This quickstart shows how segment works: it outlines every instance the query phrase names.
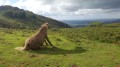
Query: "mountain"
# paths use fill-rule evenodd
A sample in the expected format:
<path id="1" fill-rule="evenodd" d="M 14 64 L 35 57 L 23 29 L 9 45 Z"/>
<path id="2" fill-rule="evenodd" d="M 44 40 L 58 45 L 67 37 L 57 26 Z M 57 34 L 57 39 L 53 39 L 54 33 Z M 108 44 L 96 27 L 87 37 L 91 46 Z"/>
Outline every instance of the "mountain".
<path id="1" fill-rule="evenodd" d="M 30 29 L 35 29 L 40 27 L 41 25 L 42 24 L 46 22 L 50 23 L 49 24 L 49 27 L 52 28 L 69 28 L 71 27 L 67 24 L 60 21 L 55 20 L 41 15 L 34 14 L 33 12 L 21 9 L 20 8 L 14 7 L 7 5 L 3 5 L 5 6 L 0 6 L 0 27 L 5 28 L 13 28 L 17 29 L 15 28 L 25 29 L 23 28 L 27 29 L 25 28 Z"/>

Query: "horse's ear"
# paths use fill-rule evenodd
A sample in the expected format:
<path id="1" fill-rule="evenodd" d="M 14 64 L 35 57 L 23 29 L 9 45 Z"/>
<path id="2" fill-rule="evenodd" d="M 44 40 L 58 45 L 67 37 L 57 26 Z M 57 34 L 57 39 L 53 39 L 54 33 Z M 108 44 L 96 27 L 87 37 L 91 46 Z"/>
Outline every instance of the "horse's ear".
<path id="1" fill-rule="evenodd" d="M 44 23 L 47 25 L 48 25 L 48 22 Z"/>
<path id="2" fill-rule="evenodd" d="M 48 27 L 48 22 L 45 22 L 45 23 L 40 26 L 42 26 L 47 25 Z"/>

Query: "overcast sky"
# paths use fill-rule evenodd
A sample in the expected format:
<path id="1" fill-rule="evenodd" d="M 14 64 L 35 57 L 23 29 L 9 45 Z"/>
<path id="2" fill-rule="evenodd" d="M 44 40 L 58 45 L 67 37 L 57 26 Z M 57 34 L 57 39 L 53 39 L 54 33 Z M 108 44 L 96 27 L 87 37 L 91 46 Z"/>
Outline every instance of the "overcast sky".
<path id="1" fill-rule="evenodd" d="M 88 19 L 101 19 L 116 18 L 120 18 L 120 0 L 0 0 L 0 5 L 9 5 L 14 6 L 27 10 L 31 11 L 37 14 L 42 15 L 53 18 L 59 20 L 73 20 Z"/>

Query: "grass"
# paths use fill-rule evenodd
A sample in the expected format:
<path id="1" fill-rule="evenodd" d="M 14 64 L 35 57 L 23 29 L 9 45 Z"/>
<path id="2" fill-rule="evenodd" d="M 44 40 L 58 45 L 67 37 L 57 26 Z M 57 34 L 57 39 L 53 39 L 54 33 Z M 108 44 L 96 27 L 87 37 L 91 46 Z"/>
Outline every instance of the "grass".
<path id="1" fill-rule="evenodd" d="M 24 44 L 25 39 L 30 36 L 37 31 L 33 30 L 29 30 L 25 29 L 22 30 L 18 29 L 10 29 L 0 28 L 0 67 L 119 67 L 120 65 L 120 48 L 119 43 L 120 39 L 119 38 L 120 28 L 101 28 L 98 27 L 94 28 L 90 28 L 66 29 L 61 29 L 51 30 L 48 32 L 50 41 L 58 48 L 54 49 L 53 48 L 49 46 L 46 48 L 41 48 L 40 50 L 34 51 L 18 51 L 13 48 L 15 48 L 21 46 L 25 45 Z M 101 34 L 101 37 L 97 36 Z M 111 37 L 109 34 L 109 33 L 111 34 L 112 33 Z M 105 38 L 106 38 L 104 41 L 102 40 Z M 111 38 L 113 37 L 114 37 L 113 40 Z M 108 35 L 106 33 L 107 31 Z M 99 28 L 99 32 L 98 30 Z M 109 38 L 107 38 L 108 36 Z M 111 39 L 109 40 L 107 39 Z M 117 38 L 119 39 L 116 39 Z"/>

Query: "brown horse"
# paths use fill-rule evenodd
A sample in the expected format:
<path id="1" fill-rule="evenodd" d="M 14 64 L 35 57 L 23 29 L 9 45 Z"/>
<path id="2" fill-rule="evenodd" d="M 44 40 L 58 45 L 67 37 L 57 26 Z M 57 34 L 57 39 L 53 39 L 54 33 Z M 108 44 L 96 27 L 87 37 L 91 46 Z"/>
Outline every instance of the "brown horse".
<path id="1" fill-rule="evenodd" d="M 36 33 L 27 39 L 26 39 L 24 47 L 18 47 L 15 49 L 20 50 L 30 50 L 28 49 L 35 50 L 40 49 L 40 46 L 43 46 L 44 41 L 45 42 L 47 46 L 48 44 L 49 43 L 52 47 L 54 47 L 51 43 L 49 39 L 47 34 L 48 28 L 48 23 L 44 23 L 46 24 L 43 24 L 39 30 L 36 32 L 38 33 Z M 47 42 L 48 42 L 48 43 L 47 43 Z"/>

